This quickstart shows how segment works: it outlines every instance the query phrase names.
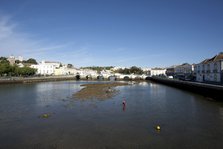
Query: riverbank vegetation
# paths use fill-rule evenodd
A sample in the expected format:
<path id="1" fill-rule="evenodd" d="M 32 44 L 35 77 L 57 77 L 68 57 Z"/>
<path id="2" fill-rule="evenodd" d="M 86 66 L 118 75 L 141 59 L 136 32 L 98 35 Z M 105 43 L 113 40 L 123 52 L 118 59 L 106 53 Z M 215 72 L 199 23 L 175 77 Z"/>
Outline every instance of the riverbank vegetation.
<path id="1" fill-rule="evenodd" d="M 82 85 L 81 86 L 85 87 L 79 91 L 80 92 L 75 93 L 73 97 L 77 99 L 85 100 L 88 99 L 98 99 L 102 100 L 107 99 L 112 97 L 118 93 L 118 90 L 113 87 L 122 86 L 128 85 L 128 83 L 105 83 L 101 84 L 86 84 Z"/>
<path id="2" fill-rule="evenodd" d="M 99 73 L 100 72 L 103 70 L 109 70 L 115 67 L 111 66 L 107 66 L 103 67 L 96 66 L 92 66 L 90 67 L 81 67 L 81 69 L 88 69 L 96 71 Z"/>
<path id="3" fill-rule="evenodd" d="M 139 75 L 143 74 L 143 70 L 141 68 L 134 66 L 133 66 L 129 68 L 125 68 L 123 69 L 121 68 L 115 71 L 115 72 L 123 74 L 139 74 Z"/>
<path id="4" fill-rule="evenodd" d="M 21 63 L 25 65 L 28 64 L 26 65 L 37 64 L 37 61 L 35 59 L 31 58 L 30 59 L 21 61 L 17 60 L 15 60 L 16 65 L 17 64 Z"/>
<path id="5" fill-rule="evenodd" d="M 6 58 L 2 57 L 0 59 L 0 76 L 31 76 L 35 74 L 37 70 L 26 66 L 25 67 L 21 67 L 21 68 L 16 65 L 17 64 L 11 65 L 10 64 L 10 63 Z"/>

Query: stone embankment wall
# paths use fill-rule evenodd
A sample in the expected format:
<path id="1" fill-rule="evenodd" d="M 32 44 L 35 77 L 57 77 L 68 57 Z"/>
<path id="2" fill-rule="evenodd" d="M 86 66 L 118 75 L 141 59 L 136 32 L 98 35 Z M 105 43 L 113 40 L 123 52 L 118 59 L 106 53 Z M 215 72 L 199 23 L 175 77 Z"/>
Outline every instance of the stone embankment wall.
<path id="1" fill-rule="evenodd" d="M 213 98 L 214 99 L 223 101 L 223 86 L 219 85 L 215 85 L 202 83 L 186 81 L 175 80 L 171 79 L 160 78 L 156 77 L 153 77 L 149 80 L 156 82 L 164 84 L 178 88 L 186 90 L 197 93 L 209 98 Z"/>
<path id="2" fill-rule="evenodd" d="M 5 78 L 1 78 L 0 80 L 0 84 L 7 84 L 22 83 L 29 83 L 40 82 L 55 81 L 71 80 L 75 80 L 77 79 L 73 76 L 50 76 L 48 77 L 29 77 L 25 78 L 19 77 Z"/>

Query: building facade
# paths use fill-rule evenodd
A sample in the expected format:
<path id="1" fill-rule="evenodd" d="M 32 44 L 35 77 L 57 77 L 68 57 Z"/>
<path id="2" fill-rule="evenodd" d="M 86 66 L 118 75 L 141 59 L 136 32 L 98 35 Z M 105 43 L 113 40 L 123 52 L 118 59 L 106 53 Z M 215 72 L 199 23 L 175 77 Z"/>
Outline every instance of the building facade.
<path id="1" fill-rule="evenodd" d="M 22 56 L 20 56 L 16 57 L 12 55 L 8 57 L 7 60 L 9 61 L 10 65 L 14 65 L 16 62 L 16 60 L 19 60 L 21 62 L 24 60 Z"/>
<path id="2" fill-rule="evenodd" d="M 9 61 L 10 65 L 14 65 L 15 64 L 15 60 L 16 60 L 15 56 L 10 56 L 6 59 Z"/>
<path id="3" fill-rule="evenodd" d="M 192 64 L 185 63 L 184 64 L 176 66 L 174 69 L 174 74 L 177 75 L 187 76 L 193 74 L 194 72 L 194 64 L 190 65 Z"/>
<path id="4" fill-rule="evenodd" d="M 209 59 L 207 59 L 196 65 L 196 81 L 201 82 L 215 83 L 219 84 L 223 84 L 223 53 L 219 53 L 219 54 Z"/>
<path id="5" fill-rule="evenodd" d="M 59 62 L 45 61 L 44 61 L 40 62 L 40 63 L 36 65 L 32 65 L 29 67 L 37 69 L 37 74 L 44 75 L 54 75 L 55 73 L 55 69 L 60 67 L 61 63 Z"/>
<path id="6" fill-rule="evenodd" d="M 150 71 L 151 76 L 159 76 L 166 75 L 166 69 L 162 68 L 152 68 Z"/>
<path id="7" fill-rule="evenodd" d="M 148 76 L 151 76 L 151 68 L 142 68 L 144 74 Z"/>
<path id="8" fill-rule="evenodd" d="M 167 68 L 166 69 L 166 75 L 169 76 L 174 76 L 175 68 L 177 66 L 172 66 Z"/>

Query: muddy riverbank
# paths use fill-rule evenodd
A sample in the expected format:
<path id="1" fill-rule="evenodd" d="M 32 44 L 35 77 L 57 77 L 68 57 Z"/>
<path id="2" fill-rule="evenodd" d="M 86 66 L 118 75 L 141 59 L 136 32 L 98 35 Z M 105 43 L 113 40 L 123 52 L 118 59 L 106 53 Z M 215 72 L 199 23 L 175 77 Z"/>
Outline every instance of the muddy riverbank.
<path id="1" fill-rule="evenodd" d="M 89 99 L 98 99 L 102 100 L 110 98 L 117 94 L 119 92 L 115 87 L 119 86 L 123 86 L 130 85 L 127 83 L 102 83 L 98 84 L 87 84 L 81 85 L 81 86 L 85 87 L 78 92 L 73 95 L 74 98 L 76 99 L 80 99 L 84 100 Z"/>

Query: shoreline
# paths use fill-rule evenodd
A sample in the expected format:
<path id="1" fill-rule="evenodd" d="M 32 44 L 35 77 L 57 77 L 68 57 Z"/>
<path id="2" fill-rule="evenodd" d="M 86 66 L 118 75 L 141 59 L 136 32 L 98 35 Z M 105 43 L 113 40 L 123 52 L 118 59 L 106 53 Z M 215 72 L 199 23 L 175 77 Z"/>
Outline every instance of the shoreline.
<path id="1" fill-rule="evenodd" d="M 59 81 L 74 80 L 75 80 L 77 79 L 73 76 L 51 76 L 47 77 L 29 77 L 25 78 L 21 77 L 3 78 L 0 78 L 0 85 L 7 84 L 16 84 L 29 83 L 44 82 Z"/>
<path id="2" fill-rule="evenodd" d="M 220 101 L 222 101 L 223 93 L 223 86 L 219 85 L 208 84 L 196 82 L 184 81 L 167 79 L 155 77 L 152 77 L 147 80 L 149 80 L 158 83 L 164 84 L 170 86 L 181 89 L 193 92 L 204 96 L 208 98 L 213 99 Z M 50 76 L 46 77 L 30 77 L 24 78 L 20 77 L 2 78 L 0 78 L 0 85 L 15 84 L 35 83 L 42 82 L 48 82 L 63 81 L 74 80 L 78 81 L 78 79 L 74 76 Z M 83 79 L 79 79 L 79 81 L 104 81 L 109 81 L 108 79 L 101 80 L 95 79 L 89 79 L 91 80 Z M 144 81 L 148 81 L 146 80 L 129 80 L 119 79 L 116 81 L 128 81 L 126 82 L 133 81 L 139 82 Z M 115 81 L 110 81 L 112 82 L 117 82 Z"/>
<path id="3" fill-rule="evenodd" d="M 163 84 L 177 88 L 185 90 L 202 95 L 208 98 L 209 99 L 213 99 L 219 101 L 223 101 L 222 99 L 223 95 L 223 86 L 219 85 L 208 84 L 196 82 L 185 81 L 175 80 L 161 78 L 155 77 L 151 77 L 150 80 L 157 83 Z"/>
<path id="4" fill-rule="evenodd" d="M 74 77 L 73 75 L 71 76 L 49 76 L 45 77 L 47 76 L 35 77 L 26 77 L 28 78 L 20 77 L 3 78 L 0 77 L 0 85 L 9 84 L 18 84 L 29 83 L 46 82 L 63 81 L 70 80 L 83 81 L 81 80 L 86 81 L 110 81 L 109 79 L 102 79 L 104 80 L 96 79 L 86 79 L 80 78 L 82 79 L 77 79 L 75 75 Z M 114 81 L 112 81 L 110 82 L 123 81 L 145 81 L 147 80 L 130 79 L 127 80 L 123 79 L 118 79 Z"/>

